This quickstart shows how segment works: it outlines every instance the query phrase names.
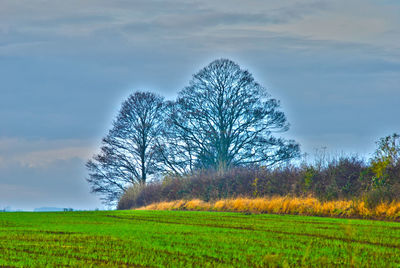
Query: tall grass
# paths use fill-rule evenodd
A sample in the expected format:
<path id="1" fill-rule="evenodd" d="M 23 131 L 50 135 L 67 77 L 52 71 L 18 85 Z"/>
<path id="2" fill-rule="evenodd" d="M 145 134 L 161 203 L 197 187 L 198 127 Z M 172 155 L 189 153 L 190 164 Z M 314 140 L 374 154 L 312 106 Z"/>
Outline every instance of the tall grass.
<path id="1" fill-rule="evenodd" d="M 139 208 L 142 210 L 187 210 L 210 211 L 242 212 L 259 213 L 289 214 L 296 215 L 324 216 L 348 218 L 362 218 L 388 220 L 400 221 L 400 202 L 381 203 L 374 208 L 369 208 L 363 200 L 354 201 L 347 200 L 331 201 L 327 201 L 323 202 L 313 197 L 277 197 L 251 198 L 245 198 L 223 199 L 216 201 L 206 202 L 198 199 L 188 200 L 180 200 L 168 202 L 160 202 Z"/>

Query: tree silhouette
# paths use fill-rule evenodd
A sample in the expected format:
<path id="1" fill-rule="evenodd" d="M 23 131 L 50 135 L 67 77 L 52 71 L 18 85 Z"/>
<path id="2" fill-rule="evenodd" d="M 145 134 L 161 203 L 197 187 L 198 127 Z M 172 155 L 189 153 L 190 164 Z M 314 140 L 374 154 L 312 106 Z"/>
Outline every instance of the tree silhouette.
<path id="1" fill-rule="evenodd" d="M 123 102 L 121 109 L 108 134 L 102 141 L 101 152 L 88 161 L 86 165 L 89 171 L 89 176 L 87 180 L 91 186 L 92 192 L 101 194 L 104 202 L 111 204 L 119 199 L 120 195 L 124 192 L 127 187 L 136 184 L 145 184 L 149 176 L 154 175 L 158 169 L 157 154 L 159 151 L 156 146 L 158 137 L 161 133 L 164 120 L 164 107 L 163 98 L 152 93 L 146 92 L 137 92 L 129 96 L 127 100 Z"/>
<path id="2" fill-rule="evenodd" d="M 168 129 L 164 131 L 165 142 L 162 149 L 164 162 L 167 166 L 178 167 L 182 170 L 206 169 L 210 168 L 223 171 L 233 166 L 254 165 L 262 165 L 269 166 L 279 164 L 299 155 L 299 145 L 291 140 L 285 140 L 271 135 L 274 133 L 287 131 L 289 127 L 284 113 L 279 110 L 279 101 L 270 97 L 262 86 L 258 84 L 247 70 L 243 70 L 233 61 L 226 59 L 220 59 L 214 61 L 194 75 L 189 85 L 180 92 L 177 101 L 168 103 Z"/>

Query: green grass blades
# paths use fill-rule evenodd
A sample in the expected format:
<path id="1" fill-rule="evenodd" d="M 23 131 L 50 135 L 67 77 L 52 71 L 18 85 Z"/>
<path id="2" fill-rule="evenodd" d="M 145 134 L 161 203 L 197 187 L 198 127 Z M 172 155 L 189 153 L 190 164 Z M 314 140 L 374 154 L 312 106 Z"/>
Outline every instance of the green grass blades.
<path id="1" fill-rule="evenodd" d="M 349 266 L 396 267 L 400 266 L 400 224 L 395 222 L 339 219 L 286 215 L 247 215 L 236 213 L 180 211 L 95 211 L 97 212 L 11 213 L 0 213 L 0 266 L 25 267 L 29 266 L 44 267 L 64 266 L 85 267 L 111 266 L 116 267 L 134 266 L 169 267 L 233 267 L 272 267 L 313 266 L 317 267 L 338 266 Z"/>

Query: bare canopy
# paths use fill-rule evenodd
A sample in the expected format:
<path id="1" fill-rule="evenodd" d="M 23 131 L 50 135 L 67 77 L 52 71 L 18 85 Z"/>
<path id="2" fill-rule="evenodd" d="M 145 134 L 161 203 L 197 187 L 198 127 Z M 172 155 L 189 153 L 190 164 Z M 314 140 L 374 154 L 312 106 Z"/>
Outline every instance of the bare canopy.
<path id="1" fill-rule="evenodd" d="M 148 176 L 155 174 L 158 169 L 158 164 L 156 155 L 158 151 L 156 148 L 157 139 L 160 134 L 163 123 L 163 98 L 152 93 L 146 92 L 137 92 L 133 94 L 124 102 L 117 118 L 113 123 L 113 127 L 102 141 L 101 153 L 89 160 L 86 165 L 89 171 L 89 178 L 86 179 L 91 185 L 92 192 L 99 193 L 105 196 L 104 201 L 110 203 L 117 201 L 126 188 L 134 184 L 144 184 L 148 180 Z"/>
<path id="2" fill-rule="evenodd" d="M 283 112 L 279 111 L 279 101 L 270 97 L 262 86 L 257 83 L 249 72 L 240 68 L 236 63 L 227 59 L 220 59 L 214 61 L 194 75 L 189 85 L 180 92 L 177 101 L 168 103 L 168 127 L 165 131 L 165 137 L 174 143 L 164 143 L 162 154 L 165 163 L 173 168 L 177 167 L 191 171 L 200 168 L 204 169 L 211 168 L 223 171 L 233 166 L 254 165 L 272 165 L 283 162 L 299 155 L 299 145 L 291 140 L 285 140 L 272 135 L 273 133 L 287 131 L 289 126 Z"/>

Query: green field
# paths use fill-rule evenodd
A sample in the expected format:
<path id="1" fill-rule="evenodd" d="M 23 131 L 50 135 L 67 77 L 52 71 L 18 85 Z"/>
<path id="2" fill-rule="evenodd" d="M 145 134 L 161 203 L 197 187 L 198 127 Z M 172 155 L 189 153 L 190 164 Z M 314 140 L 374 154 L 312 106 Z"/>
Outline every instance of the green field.
<path id="1" fill-rule="evenodd" d="M 351 266 L 400 267 L 400 223 L 363 220 L 354 220 L 282 215 L 246 215 L 237 213 L 165 211 L 96 211 L 98 212 L 10 213 L 0 213 L 0 266 L 112 266 L 196 266 L 200 267 L 211 266 L 336 266 L 347 265 Z"/>

